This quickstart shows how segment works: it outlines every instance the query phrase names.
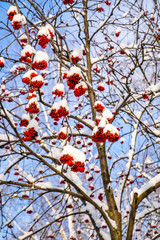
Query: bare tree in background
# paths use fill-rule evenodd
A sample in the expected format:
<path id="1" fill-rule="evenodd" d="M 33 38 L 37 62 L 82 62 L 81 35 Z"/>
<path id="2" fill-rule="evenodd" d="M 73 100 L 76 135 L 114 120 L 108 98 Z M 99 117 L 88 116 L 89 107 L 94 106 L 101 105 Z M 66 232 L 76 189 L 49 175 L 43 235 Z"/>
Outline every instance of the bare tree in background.
<path id="1" fill-rule="evenodd" d="M 0 181 L 1 239 L 42 239 L 85 240 L 89 239 L 112 240 L 150 239 L 154 240 L 160 238 L 160 202 L 159 198 L 160 176 L 159 150 L 160 136 L 160 79 L 159 73 L 160 49 L 160 2 L 156 0 L 137 0 L 83 1 L 67 0 L 52 1 L 14 0 L 12 1 L 0 1 L 1 15 L 0 27 L 1 31 L 0 45 Z"/>

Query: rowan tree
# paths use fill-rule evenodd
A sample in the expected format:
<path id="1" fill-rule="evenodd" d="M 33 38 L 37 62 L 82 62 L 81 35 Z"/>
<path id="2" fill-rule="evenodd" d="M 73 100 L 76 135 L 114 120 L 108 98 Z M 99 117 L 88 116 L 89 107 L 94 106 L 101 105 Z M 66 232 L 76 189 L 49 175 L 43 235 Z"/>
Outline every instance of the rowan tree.
<path id="1" fill-rule="evenodd" d="M 2 20 L 0 24 L 1 33 L 0 42 L 0 153 L 1 158 L 0 165 L 1 238 L 8 239 L 68 239 L 72 240 L 97 239 L 103 240 L 160 239 L 159 215 L 160 211 L 159 189 L 160 185 L 160 166 L 159 162 L 160 124 L 159 112 L 160 95 L 159 68 L 160 50 L 160 16 L 159 12 L 160 4 L 158 0 L 112 0 L 108 1 L 68 0 L 53 1 L 10 0 L 0 2 Z"/>

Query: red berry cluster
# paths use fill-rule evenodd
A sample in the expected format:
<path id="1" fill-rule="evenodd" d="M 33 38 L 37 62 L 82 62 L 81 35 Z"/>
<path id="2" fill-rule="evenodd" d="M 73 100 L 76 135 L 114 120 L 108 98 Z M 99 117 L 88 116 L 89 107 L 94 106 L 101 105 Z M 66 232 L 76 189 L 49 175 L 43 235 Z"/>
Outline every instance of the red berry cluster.
<path id="1" fill-rule="evenodd" d="M 68 154 L 64 154 L 64 155 L 60 157 L 60 162 L 63 164 L 67 164 L 68 166 L 72 166 L 74 162 L 74 158 Z"/>
<path id="2" fill-rule="evenodd" d="M 7 16 L 8 16 L 8 20 L 12 21 L 15 14 L 16 15 L 17 14 L 15 10 L 13 11 L 8 13 Z"/>
<path id="3" fill-rule="evenodd" d="M 39 80 L 35 80 L 37 81 L 31 81 L 30 84 L 32 87 L 38 89 L 42 87 L 43 86 L 43 82 Z"/>
<path id="4" fill-rule="evenodd" d="M 43 49 L 46 48 L 46 47 L 48 43 L 49 41 L 50 43 L 50 39 L 48 38 L 47 37 L 45 34 L 41 34 L 43 35 L 39 35 L 37 36 L 39 40 L 38 44 L 39 42 L 39 44 Z"/>
<path id="5" fill-rule="evenodd" d="M 53 38 L 54 34 L 53 33 L 49 28 L 48 30 L 50 34 L 51 38 Z"/>
<path id="6" fill-rule="evenodd" d="M 30 128 L 25 131 L 24 130 L 24 134 L 25 136 L 21 138 L 25 141 L 34 140 L 38 135 L 38 134 L 33 127 L 31 128 Z"/>
<path id="7" fill-rule="evenodd" d="M 30 89 L 29 92 L 33 94 L 28 95 L 26 98 L 27 99 L 35 98 L 37 96 L 35 95 L 37 94 L 33 93 L 32 92 L 33 89 Z M 36 90 L 35 88 L 34 92 Z"/>
<path id="8" fill-rule="evenodd" d="M 103 199 L 103 193 L 101 193 L 98 195 L 98 198 L 101 202 Z"/>
<path id="9" fill-rule="evenodd" d="M 112 3 L 108 1 L 108 0 L 104 2 L 107 4 L 105 5 L 110 5 Z"/>
<path id="10" fill-rule="evenodd" d="M 102 113 L 105 108 L 104 106 L 99 103 L 97 104 L 95 104 L 97 105 L 93 107 L 97 110 L 96 111 L 101 113 L 101 111 Z"/>
<path id="11" fill-rule="evenodd" d="M 99 85 L 97 88 L 97 90 L 102 91 L 106 90 L 105 89 L 104 87 Z"/>
<path id="12" fill-rule="evenodd" d="M 59 97 L 63 95 L 63 91 L 59 91 L 57 88 L 56 90 L 52 91 L 52 94 L 54 94 Z"/>
<path id="13" fill-rule="evenodd" d="M 72 54 L 71 59 L 71 60 L 74 64 L 78 64 L 76 63 L 82 60 L 82 59 L 77 56 L 78 57 L 74 57 Z"/>
<path id="14" fill-rule="evenodd" d="M 79 130 L 83 128 L 85 127 L 80 123 L 77 123 L 76 127 L 78 131 Z"/>
<path id="15" fill-rule="evenodd" d="M 107 138 L 106 133 L 103 132 L 104 127 L 103 129 L 103 127 L 99 127 L 97 132 L 92 135 L 92 140 L 95 142 L 99 142 L 100 143 L 105 142 Z"/>
<path id="16" fill-rule="evenodd" d="M 68 135 L 62 132 L 61 131 L 58 135 L 58 139 L 62 139 L 63 140 L 67 139 L 68 136 L 66 136 Z"/>
<path id="17" fill-rule="evenodd" d="M 27 127 L 29 123 L 30 122 L 26 119 L 22 119 L 19 125 L 22 127 L 22 126 Z"/>
<path id="18" fill-rule="evenodd" d="M 62 117 L 65 117 L 69 114 L 68 109 L 67 111 L 65 107 L 60 107 L 60 109 L 56 110 L 57 109 L 52 109 L 49 115 L 52 117 L 50 118 L 52 118 L 56 121 L 60 121 L 58 120 Z"/>
<path id="19" fill-rule="evenodd" d="M 27 38 L 21 38 L 20 41 L 22 43 L 27 43 L 28 42 Z"/>
<path id="20" fill-rule="evenodd" d="M 24 77 L 23 79 L 22 77 L 22 82 L 28 85 L 30 82 L 30 78 L 28 77 Z"/>
<path id="21" fill-rule="evenodd" d="M 97 126 L 98 126 L 101 120 L 100 118 L 95 118 L 96 127 Z"/>
<path id="22" fill-rule="evenodd" d="M 3 63 L 0 59 L 0 68 L 3 68 L 4 66 L 4 61 Z"/>
<path id="23" fill-rule="evenodd" d="M 33 54 L 34 53 L 26 52 L 25 51 L 25 56 L 21 56 L 19 59 L 20 62 L 24 62 L 29 63 L 31 62 L 31 58 Z"/>
<path id="24" fill-rule="evenodd" d="M 26 107 L 25 110 L 26 111 L 30 113 L 30 114 L 34 114 L 39 112 L 39 108 L 37 108 L 37 106 L 35 102 L 31 102 L 33 103 L 29 104 L 29 107 Z"/>
<path id="25" fill-rule="evenodd" d="M 78 88 L 75 88 L 74 93 L 75 96 L 78 97 L 82 96 L 85 92 L 86 92 L 87 88 L 83 88 L 83 86 L 79 86 Z"/>
<path id="26" fill-rule="evenodd" d="M 61 163 L 66 164 L 71 167 L 71 171 L 76 172 L 84 172 L 84 163 L 79 162 L 81 161 L 74 162 L 74 158 L 68 154 L 64 154 L 64 155 L 60 157 L 60 159 Z"/>
<path id="27" fill-rule="evenodd" d="M 97 65 L 93 68 L 93 71 L 97 72 L 95 73 L 100 73 L 100 71 Z"/>
<path id="28" fill-rule="evenodd" d="M 112 133 L 108 130 L 106 133 L 106 139 L 110 142 L 115 142 L 119 140 L 120 136 L 119 134 L 115 133 L 114 134 Z"/>
<path id="29" fill-rule="evenodd" d="M 107 118 L 108 122 L 111 124 L 113 120 L 113 118 Z"/>
<path id="30" fill-rule="evenodd" d="M 78 76 L 80 75 L 75 73 L 72 75 L 67 77 L 67 84 L 69 87 L 69 89 L 74 89 L 77 83 L 78 85 L 79 81 L 81 78 L 82 77 Z"/>
<path id="31" fill-rule="evenodd" d="M 149 100 L 149 97 L 146 92 L 143 94 L 142 95 L 143 99 L 148 100 Z"/>
<path id="32" fill-rule="evenodd" d="M 47 68 L 47 61 L 43 60 L 39 62 L 36 61 L 32 63 L 32 67 L 39 70 L 43 70 Z"/>
<path id="33" fill-rule="evenodd" d="M 99 12 L 101 12 L 105 10 L 101 7 L 100 7 L 95 10 Z"/>
<path id="34" fill-rule="evenodd" d="M 14 29 L 15 30 L 19 30 L 21 28 L 22 24 L 20 22 L 16 21 L 12 23 L 12 25 Z"/>
<path id="35" fill-rule="evenodd" d="M 73 4 L 74 2 L 74 0 L 63 0 L 63 4 L 67 5 L 68 4 Z"/>
<path id="36" fill-rule="evenodd" d="M 76 172 L 84 172 L 84 163 L 81 163 L 80 161 L 76 161 L 78 162 L 75 162 L 73 166 L 71 167 L 71 171 Z"/>
<path id="37" fill-rule="evenodd" d="M 63 77 L 62 75 L 63 79 L 67 78 L 67 73 L 63 73 Z"/>

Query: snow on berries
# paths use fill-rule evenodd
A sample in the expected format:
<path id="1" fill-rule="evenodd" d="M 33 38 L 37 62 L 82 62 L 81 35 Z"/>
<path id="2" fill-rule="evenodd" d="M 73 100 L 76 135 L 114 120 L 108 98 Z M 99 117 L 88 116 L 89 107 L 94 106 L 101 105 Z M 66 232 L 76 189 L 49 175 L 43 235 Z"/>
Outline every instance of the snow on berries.
<path id="1" fill-rule="evenodd" d="M 80 61 L 82 60 L 82 58 L 83 52 L 81 47 L 78 47 L 74 48 L 74 49 L 71 56 L 71 61 L 75 64 Z"/>
<path id="2" fill-rule="evenodd" d="M 25 16 L 20 14 L 16 14 L 15 16 L 14 14 L 12 21 L 12 25 L 14 29 L 15 30 L 19 30 L 22 26 L 23 25 L 27 22 L 26 21 Z"/>
<path id="3" fill-rule="evenodd" d="M 47 27 L 45 26 L 46 27 L 41 27 L 41 28 L 38 32 L 37 37 L 39 40 L 38 44 L 39 42 L 39 44 L 43 49 L 46 48 L 47 44 L 49 43 L 51 38 L 50 33 Z"/>
<path id="4" fill-rule="evenodd" d="M 103 111 L 102 116 L 107 119 L 109 123 L 112 123 L 113 119 L 113 115 L 110 111 L 109 109 L 105 108 Z"/>
<path id="5" fill-rule="evenodd" d="M 110 142 L 115 142 L 119 140 L 120 136 L 119 132 L 116 127 L 115 127 L 111 124 L 106 124 L 106 126 L 97 126 L 93 129 L 92 136 L 92 140 L 95 142 L 99 142 L 101 143 L 106 141 L 107 139 Z"/>
<path id="6" fill-rule="evenodd" d="M 29 214 L 33 213 L 33 206 L 31 204 L 26 210 L 27 213 Z"/>
<path id="7" fill-rule="evenodd" d="M 121 32 L 121 27 L 117 27 L 115 34 L 117 38 L 118 36 L 119 38 L 119 36 Z"/>
<path id="8" fill-rule="evenodd" d="M 97 110 L 96 111 L 101 113 L 105 108 L 104 104 L 100 101 L 96 101 L 93 107 Z"/>
<path id="9" fill-rule="evenodd" d="M 99 82 L 101 83 L 98 83 L 97 88 L 97 90 L 102 91 L 106 90 L 105 89 L 104 83 L 103 82 Z"/>
<path id="10" fill-rule="evenodd" d="M 62 164 L 66 164 L 71 167 L 71 171 L 76 172 L 84 172 L 84 167 L 85 157 L 84 153 L 70 145 L 68 145 L 64 147 L 60 157 L 60 161 Z"/>
<path id="11" fill-rule="evenodd" d="M 64 140 L 67 139 L 68 135 L 67 134 L 68 130 L 67 127 L 63 127 L 62 129 L 61 127 L 59 134 L 58 135 L 58 139 Z"/>
<path id="12" fill-rule="evenodd" d="M 25 34 L 23 34 L 20 38 L 21 46 L 26 46 L 26 45 L 28 41 L 27 35 Z"/>
<path id="13" fill-rule="evenodd" d="M 43 70 L 47 68 L 47 64 L 49 60 L 48 54 L 42 51 L 37 51 L 32 64 L 32 67 L 39 70 Z"/>
<path id="14" fill-rule="evenodd" d="M 82 83 L 76 84 L 74 91 L 74 95 L 77 97 L 80 97 L 81 96 L 86 92 L 87 88 L 87 86 L 85 82 L 80 82 Z"/>
<path id="15" fill-rule="evenodd" d="M 21 121 L 19 125 L 22 127 L 22 126 L 27 127 L 29 123 L 30 119 L 29 115 L 25 114 L 23 114 Z"/>
<path id="16" fill-rule="evenodd" d="M 49 24 L 47 24 L 46 27 L 48 30 L 50 34 L 50 36 L 52 39 L 55 34 L 54 28 Z"/>
<path id="17" fill-rule="evenodd" d="M 106 136 L 107 140 L 110 142 L 115 142 L 119 140 L 120 136 L 119 130 L 111 124 L 107 124 L 105 128 Z"/>
<path id="18" fill-rule="evenodd" d="M 104 127 L 100 127 L 96 126 L 93 130 L 92 135 L 92 139 L 94 142 L 98 142 L 101 143 L 105 142 L 107 138 L 106 139 L 106 134 L 104 130 Z"/>
<path id="19" fill-rule="evenodd" d="M 67 84 L 69 88 L 70 89 L 74 89 L 76 85 L 77 84 L 78 84 L 81 78 L 81 69 L 77 67 L 71 67 L 70 70 L 67 75 Z"/>
<path id="20" fill-rule="evenodd" d="M 17 7 L 12 5 L 12 7 L 11 5 L 7 13 L 8 18 L 11 22 L 13 19 L 14 15 L 18 14 L 18 11 Z"/>
<path id="21" fill-rule="evenodd" d="M 22 82 L 28 85 L 30 84 L 31 79 L 37 76 L 38 76 L 37 72 L 33 70 L 28 70 L 30 71 L 27 71 L 24 75 L 22 79 Z"/>
<path id="22" fill-rule="evenodd" d="M 25 111 L 26 111 L 31 114 L 34 114 L 39 113 L 39 104 L 36 97 L 32 97 L 29 101 L 25 109 Z"/>
<path id="23" fill-rule="evenodd" d="M 35 140 L 38 135 L 39 127 L 37 121 L 34 119 L 32 119 L 24 132 L 22 133 L 25 135 L 21 138 L 25 141 Z"/>
<path id="24" fill-rule="evenodd" d="M 93 71 L 97 72 L 95 73 L 100 73 L 100 69 L 99 65 L 95 64 L 93 64 Z"/>
<path id="25" fill-rule="evenodd" d="M 49 114 L 51 117 L 52 118 L 56 121 L 59 121 L 60 118 L 65 117 L 69 114 L 69 108 L 68 108 L 66 99 L 64 99 L 60 101 L 53 104 L 51 111 L 50 110 Z"/>
<path id="26" fill-rule="evenodd" d="M 34 48 L 30 45 L 26 45 L 22 51 L 21 52 L 21 56 L 19 60 L 20 62 L 24 62 L 29 63 L 31 62 L 31 58 L 34 53 L 36 52 Z"/>
<path id="27" fill-rule="evenodd" d="M 101 12 L 105 10 L 100 6 L 102 5 L 98 4 L 96 11 Z"/>
<path id="28" fill-rule="evenodd" d="M 44 80 L 42 76 L 40 75 L 33 77 L 30 82 L 30 85 L 34 88 L 38 89 L 42 87 L 44 82 Z"/>
<path id="29" fill-rule="evenodd" d="M 5 64 L 5 61 L 3 57 L 0 57 L 0 68 L 3 68 Z"/>
<path id="30" fill-rule="evenodd" d="M 52 93 L 53 94 L 59 97 L 63 95 L 64 93 L 64 87 L 63 83 L 58 83 L 60 84 L 56 84 L 53 88 Z"/>

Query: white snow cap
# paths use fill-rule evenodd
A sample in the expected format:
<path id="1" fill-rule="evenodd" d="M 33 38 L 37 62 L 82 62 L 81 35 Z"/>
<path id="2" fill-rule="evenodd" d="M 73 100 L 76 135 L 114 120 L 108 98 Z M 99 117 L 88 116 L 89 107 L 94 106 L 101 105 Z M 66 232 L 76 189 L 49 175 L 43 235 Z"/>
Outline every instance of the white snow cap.
<path id="1" fill-rule="evenodd" d="M 35 130 L 36 131 L 40 130 L 39 129 L 38 122 L 34 119 L 32 119 L 28 125 L 26 129 L 32 128 L 32 126 Z"/>
<path id="2" fill-rule="evenodd" d="M 82 48 L 81 47 L 77 47 L 73 49 L 72 56 L 75 57 L 80 57 L 78 58 L 82 59 Z"/>
<path id="3" fill-rule="evenodd" d="M 0 181 L 5 181 L 5 175 L 4 174 L 0 174 Z"/>
<path id="4" fill-rule="evenodd" d="M 8 15 L 10 12 L 14 12 L 14 10 L 17 14 L 18 12 L 18 10 L 16 6 L 11 5 L 8 10 L 7 13 Z"/>
<path id="5" fill-rule="evenodd" d="M 5 65 L 5 61 L 3 57 L 0 57 L 0 62 L 4 63 Z"/>
<path id="6" fill-rule="evenodd" d="M 116 32 L 116 33 L 120 33 L 121 31 L 121 27 L 117 27 Z"/>
<path id="7" fill-rule="evenodd" d="M 32 211 L 33 213 L 33 206 L 31 205 L 25 210 L 28 211 Z"/>
<path id="8" fill-rule="evenodd" d="M 87 86 L 85 82 L 81 82 L 77 84 L 76 83 L 75 89 L 80 88 L 78 87 L 87 88 Z"/>
<path id="9" fill-rule="evenodd" d="M 35 56 L 34 59 L 33 63 L 34 62 L 36 61 L 37 62 L 43 61 L 44 60 L 48 62 L 49 60 L 48 54 L 42 51 L 37 51 Z"/>
<path id="10" fill-rule="evenodd" d="M 53 104 L 52 109 L 57 109 L 57 110 L 61 107 L 67 108 L 65 109 L 69 111 L 69 109 L 67 105 L 67 100 L 65 99 L 62 100 Z"/>
<path id="11" fill-rule="evenodd" d="M 81 69 L 77 67 L 71 67 L 68 73 L 68 76 L 70 76 L 74 74 L 79 74 L 77 75 L 81 76 Z"/>
<path id="12" fill-rule="evenodd" d="M 58 90 L 62 92 L 64 92 L 64 84 L 63 83 L 59 83 L 54 86 L 52 91 Z"/>
<path id="13" fill-rule="evenodd" d="M 30 118 L 28 114 L 23 114 L 22 119 L 25 119 L 30 120 Z"/>
<path id="14" fill-rule="evenodd" d="M 100 101 L 96 101 L 94 105 L 95 108 L 98 104 L 99 104 L 103 106 L 104 107 L 105 107 L 103 103 Z"/>
<path id="15" fill-rule="evenodd" d="M 20 39 L 28 39 L 26 34 L 22 34 L 24 35 L 21 35 Z"/>
<path id="16" fill-rule="evenodd" d="M 26 77 L 30 78 L 31 74 L 33 73 L 37 74 L 37 72 L 33 70 L 30 70 L 26 72 L 23 76 L 23 78 L 27 78 Z"/>
<path id="17" fill-rule="evenodd" d="M 28 52 L 31 54 L 32 52 L 32 54 L 37 52 L 35 50 L 31 45 L 26 45 L 22 51 L 21 52 L 21 56 L 25 56 L 25 53 Z M 30 71 L 31 71 L 31 70 L 30 69 Z"/>
<path id="18" fill-rule="evenodd" d="M 104 129 L 104 132 L 107 132 L 108 130 L 113 134 L 117 133 L 119 135 L 120 134 L 117 128 L 111 124 L 107 124 Z"/>
<path id="19" fill-rule="evenodd" d="M 39 30 L 37 35 L 40 36 L 44 35 L 47 36 L 48 39 L 52 38 L 50 36 L 50 34 L 48 29 L 45 25 L 44 27 L 41 27 L 40 30 Z"/>
<path id="20" fill-rule="evenodd" d="M 109 109 L 105 108 L 103 111 L 102 116 L 105 118 L 113 118 L 113 114 L 111 113 Z"/>
<path id="21" fill-rule="evenodd" d="M 98 86 L 99 87 L 100 86 L 105 88 L 104 84 L 105 83 L 102 82 L 98 83 L 97 87 Z"/>
<path id="22" fill-rule="evenodd" d="M 30 99 L 27 105 L 27 109 L 28 108 L 30 104 L 34 102 L 36 104 L 37 108 L 40 108 L 40 106 L 38 102 L 36 97 L 34 97 Z"/>
<path id="23" fill-rule="evenodd" d="M 27 181 L 30 183 L 34 183 L 35 181 L 35 179 L 30 173 L 27 177 Z"/>
<path id="24" fill-rule="evenodd" d="M 68 130 L 67 129 L 69 128 L 65 127 L 63 127 L 60 129 L 60 133 L 61 132 L 65 134 L 67 134 Z"/>
<path id="25" fill-rule="evenodd" d="M 78 149 L 77 149 L 70 145 L 68 145 L 64 147 L 62 152 L 61 155 L 62 156 L 68 154 L 73 157 L 75 162 L 79 161 L 83 163 L 85 162 L 85 154 Z"/>
<path id="26" fill-rule="evenodd" d="M 26 22 L 25 16 L 20 14 L 15 14 L 17 15 L 14 15 L 12 22 L 12 23 L 16 22 L 20 22 L 23 26 Z"/>
<path id="27" fill-rule="evenodd" d="M 39 81 L 37 82 L 41 81 L 44 82 L 44 80 L 42 76 L 40 75 L 37 76 L 32 78 L 31 82 L 34 82 Z"/>
<path id="28" fill-rule="evenodd" d="M 54 36 L 55 31 L 54 33 L 54 28 L 49 24 L 47 24 L 46 27 Z"/>

